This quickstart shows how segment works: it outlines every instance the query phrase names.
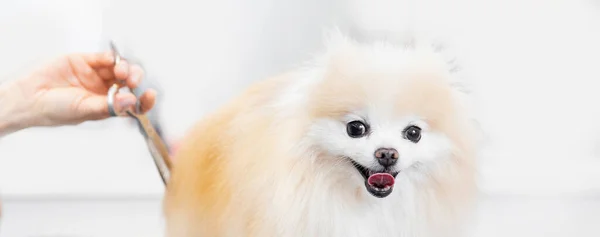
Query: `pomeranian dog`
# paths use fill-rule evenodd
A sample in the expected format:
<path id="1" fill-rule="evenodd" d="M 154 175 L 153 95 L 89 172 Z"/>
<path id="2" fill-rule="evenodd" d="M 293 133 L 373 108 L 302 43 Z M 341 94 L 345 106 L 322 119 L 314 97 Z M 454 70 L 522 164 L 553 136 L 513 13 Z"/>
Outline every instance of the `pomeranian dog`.
<path id="1" fill-rule="evenodd" d="M 236 98 L 199 122 L 180 142 L 164 201 L 167 237 L 366 237 L 379 236 L 402 237 L 461 237 L 477 192 L 475 179 L 479 132 L 465 78 L 446 51 L 429 41 L 429 31 L 439 32 L 448 27 L 441 23 L 437 30 L 430 20 L 432 15 L 442 15 L 435 3 L 409 0 L 349 0 L 350 18 L 356 27 L 345 33 L 337 29 L 331 32 L 322 51 L 305 65 L 289 72 L 256 83 Z"/>
<path id="2" fill-rule="evenodd" d="M 168 237 L 301 236 L 350 237 L 355 236 L 457 236 L 476 191 L 474 162 L 477 151 L 474 124 L 465 105 L 468 94 L 463 91 L 450 63 L 433 46 L 416 42 L 411 44 L 395 44 L 384 41 L 363 43 L 351 39 L 336 31 L 330 38 L 325 51 L 309 64 L 294 71 L 256 83 L 241 95 L 198 123 L 183 140 L 177 153 L 165 199 L 167 233 Z"/>

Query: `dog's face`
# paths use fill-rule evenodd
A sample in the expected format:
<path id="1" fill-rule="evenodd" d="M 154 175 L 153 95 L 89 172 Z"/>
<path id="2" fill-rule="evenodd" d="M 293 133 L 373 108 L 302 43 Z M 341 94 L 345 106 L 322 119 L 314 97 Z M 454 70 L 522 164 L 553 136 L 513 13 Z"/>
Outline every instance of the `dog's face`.
<path id="1" fill-rule="evenodd" d="M 396 176 L 408 171 L 417 172 L 415 166 L 435 164 L 451 158 L 456 142 L 453 138 L 460 135 L 459 118 L 454 90 L 448 82 L 446 73 L 443 68 L 431 63 L 429 58 L 413 58 L 410 54 L 403 58 L 387 58 L 391 60 L 399 60 L 397 66 L 374 67 L 371 63 L 379 57 L 378 52 L 358 50 L 350 53 L 346 52 L 340 61 L 334 61 L 332 67 L 328 69 L 324 80 L 317 85 L 312 95 L 311 110 L 314 119 L 310 127 L 309 137 L 316 148 L 324 155 L 324 159 L 332 158 L 346 160 L 341 167 L 355 170 L 354 174 L 362 176 L 367 191 L 375 197 L 383 198 L 392 193 Z"/>

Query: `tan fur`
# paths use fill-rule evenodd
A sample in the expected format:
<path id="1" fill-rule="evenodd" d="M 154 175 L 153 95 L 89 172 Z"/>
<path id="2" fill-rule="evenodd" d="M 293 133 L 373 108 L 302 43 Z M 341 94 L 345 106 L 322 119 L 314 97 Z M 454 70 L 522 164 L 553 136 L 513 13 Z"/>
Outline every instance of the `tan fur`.
<path id="1" fill-rule="evenodd" d="M 263 81 L 253 86 L 240 96 L 217 112 L 198 123 L 184 140 L 176 157 L 165 201 L 165 213 L 168 220 L 167 230 L 170 237 L 189 236 L 236 236 L 236 233 L 226 233 L 221 231 L 243 227 L 245 236 L 251 236 L 255 220 L 259 218 L 259 210 L 253 210 L 253 206 L 234 206 L 243 203 L 232 202 L 233 188 L 241 188 L 237 182 L 244 182 L 243 178 L 255 177 L 254 172 L 261 172 L 262 168 L 257 166 L 271 161 L 259 159 L 274 157 L 267 155 L 261 155 L 262 149 L 274 143 L 264 136 L 260 136 L 271 122 L 268 116 L 261 117 L 251 116 L 241 116 L 250 113 L 276 93 L 287 77 L 283 76 Z M 243 226 L 231 226 L 233 220 L 245 220 L 238 223 Z M 231 177 L 240 177 L 239 181 Z"/>

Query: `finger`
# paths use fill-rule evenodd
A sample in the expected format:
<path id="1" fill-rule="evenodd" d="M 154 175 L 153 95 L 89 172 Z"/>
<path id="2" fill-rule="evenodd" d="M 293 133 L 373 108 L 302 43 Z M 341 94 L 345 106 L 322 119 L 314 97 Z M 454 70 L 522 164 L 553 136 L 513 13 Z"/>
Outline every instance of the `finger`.
<path id="1" fill-rule="evenodd" d="M 94 68 L 105 67 L 111 66 L 114 65 L 114 60 L 112 52 L 108 51 L 103 52 L 85 53 L 78 54 L 87 64 Z"/>
<path id="2" fill-rule="evenodd" d="M 140 83 L 144 75 L 143 69 L 138 65 L 132 65 L 129 69 L 129 74 L 126 80 L 127 86 L 130 88 L 137 88 Z"/>
<path id="3" fill-rule="evenodd" d="M 96 72 L 102 80 L 109 81 L 114 81 L 115 79 L 114 68 L 112 67 L 105 67 L 103 68 L 98 68 Z"/>
<path id="4" fill-rule="evenodd" d="M 137 98 L 133 94 L 129 93 L 120 93 L 115 96 L 115 103 L 114 107 L 117 112 L 118 113 L 122 113 L 129 109 L 129 110 L 134 111 L 135 111 L 135 107 L 137 102 Z"/>
<path id="5" fill-rule="evenodd" d="M 81 86 L 88 90 L 92 91 L 96 93 L 101 93 L 98 88 L 102 88 L 103 81 L 97 73 L 83 58 L 79 57 L 72 57 L 68 58 L 68 62 L 73 74 L 75 75 L 79 82 Z"/>
<path id="6" fill-rule="evenodd" d="M 124 60 L 121 60 L 118 64 L 114 66 L 114 71 L 113 71 L 116 80 L 125 80 L 128 78 L 130 71 L 130 67 L 128 62 Z"/>
<path id="7" fill-rule="evenodd" d="M 154 89 L 147 89 L 149 90 L 145 91 L 139 99 L 140 101 L 140 107 L 141 113 L 146 113 L 152 109 L 155 105 L 156 101 L 156 97 L 157 93 Z"/>
<path id="8" fill-rule="evenodd" d="M 97 69 L 97 74 L 104 80 L 111 82 L 116 79 L 125 80 L 127 86 L 131 88 L 135 88 L 139 86 L 139 84 L 144 77 L 144 73 L 142 68 L 138 65 L 131 65 L 126 69 L 127 65 L 120 65 L 119 67 L 113 68 L 103 68 Z M 118 72 L 118 76 L 116 75 Z"/>
<path id="9" fill-rule="evenodd" d="M 89 120 L 95 120 L 104 119 L 110 117 L 108 108 L 107 97 L 99 95 L 95 95 L 87 98 L 81 102 L 79 109 L 84 119 Z M 121 114 L 127 109 L 134 109 L 137 99 L 133 94 L 125 93 L 120 93 L 115 95 L 115 99 L 114 108 L 117 113 Z"/>

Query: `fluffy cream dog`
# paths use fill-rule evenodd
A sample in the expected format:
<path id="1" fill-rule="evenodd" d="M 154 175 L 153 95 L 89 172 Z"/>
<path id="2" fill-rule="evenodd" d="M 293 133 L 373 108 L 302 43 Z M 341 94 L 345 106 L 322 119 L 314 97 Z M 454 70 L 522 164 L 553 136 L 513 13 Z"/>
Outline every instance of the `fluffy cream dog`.
<path id="1" fill-rule="evenodd" d="M 190 132 L 179 148 L 165 200 L 168 237 L 309 236 L 346 237 L 361 236 L 456 236 L 460 231 L 460 222 L 475 194 L 474 165 L 476 151 L 474 125 L 465 104 L 466 94 L 462 92 L 451 66 L 430 44 L 395 44 L 384 42 L 360 43 L 347 38 L 339 33 L 334 33 L 324 53 L 303 68 L 259 82 L 218 111 L 204 119 Z"/>

